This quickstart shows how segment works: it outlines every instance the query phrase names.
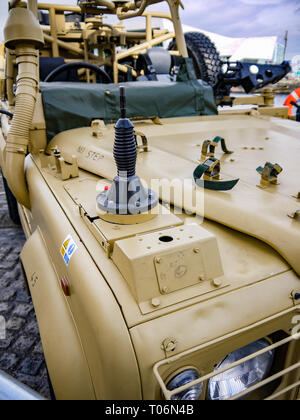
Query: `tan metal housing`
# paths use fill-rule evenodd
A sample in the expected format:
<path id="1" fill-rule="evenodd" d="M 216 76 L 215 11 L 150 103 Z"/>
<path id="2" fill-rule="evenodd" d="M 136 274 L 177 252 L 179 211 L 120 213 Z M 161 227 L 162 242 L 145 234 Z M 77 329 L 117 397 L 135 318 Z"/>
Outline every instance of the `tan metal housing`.
<path id="1" fill-rule="evenodd" d="M 97 58 L 90 55 L 87 40 L 101 29 L 82 27 L 75 42 L 65 42 L 74 29 L 65 23 L 63 11 L 82 11 L 76 6 L 38 4 L 34 1 L 23 2 L 11 1 L 11 10 L 5 32 L 6 44 L 5 65 L 6 87 L 2 93 L 1 107 L 15 114 L 12 121 L 5 115 L 1 115 L 0 148 L 1 169 L 18 201 L 22 225 L 27 238 L 21 257 L 26 282 L 32 295 L 51 381 L 58 399 L 156 400 L 169 399 L 177 392 L 168 390 L 166 385 L 175 374 L 191 367 L 195 368 L 204 387 L 201 399 L 207 399 L 208 380 L 216 374 L 215 369 L 228 354 L 266 336 L 271 346 L 266 351 L 276 351 L 276 362 L 268 377 L 254 386 L 250 395 L 240 395 L 247 399 L 299 399 L 300 309 L 300 283 L 299 166 L 298 162 L 300 125 L 288 118 L 287 109 L 273 107 L 271 92 L 241 100 L 254 105 L 252 109 L 223 111 L 218 115 L 160 119 L 154 117 L 135 121 L 135 130 L 145 141 L 138 149 L 137 172 L 159 195 L 161 202 L 153 219 L 137 224 L 110 223 L 100 217 L 96 208 L 96 196 L 110 185 L 116 174 L 113 152 L 114 126 L 97 120 L 87 127 L 61 132 L 47 144 L 45 117 L 39 85 L 38 54 L 85 60 L 101 65 Z M 233 154 L 214 153 L 221 163 L 221 180 L 240 179 L 234 190 L 225 192 L 205 190 L 191 183 L 193 171 L 203 160 L 203 142 L 221 135 Z M 115 77 L 118 60 L 175 35 L 150 32 L 151 17 L 160 15 L 146 12 L 144 6 L 158 1 L 131 2 L 116 11 L 114 2 L 97 0 L 98 5 L 123 19 L 143 13 L 147 21 L 146 42 L 114 57 Z M 266 162 L 276 163 L 284 168 L 278 179 L 261 188 L 261 177 L 255 169 Z M 178 12 L 180 1 L 168 0 L 181 55 L 186 54 Z M 50 31 L 40 29 L 35 18 L 38 9 L 50 11 Z M 104 30 L 124 36 L 122 28 L 110 28 Z M 135 33 L 131 42 L 141 41 Z M 191 200 L 182 201 L 186 193 Z M 169 183 L 173 186 L 168 190 L 164 187 Z M 16 93 L 12 87 L 17 80 Z"/>

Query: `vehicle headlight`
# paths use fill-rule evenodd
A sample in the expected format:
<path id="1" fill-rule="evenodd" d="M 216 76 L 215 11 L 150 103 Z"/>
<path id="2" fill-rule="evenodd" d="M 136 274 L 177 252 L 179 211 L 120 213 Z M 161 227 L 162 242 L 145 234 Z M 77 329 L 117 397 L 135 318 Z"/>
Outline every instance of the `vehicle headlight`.
<path id="1" fill-rule="evenodd" d="M 194 369 L 186 369 L 172 378 L 167 385 L 167 389 L 171 391 L 175 389 L 185 385 L 200 378 L 199 373 Z M 202 394 L 203 388 L 203 384 L 198 384 L 179 393 L 172 396 L 171 400 L 199 400 Z"/>
<path id="2" fill-rule="evenodd" d="M 274 359 L 274 351 L 269 351 L 265 353 L 225 372 L 215 376 L 209 381 L 208 390 L 208 395 L 211 400 L 226 400 L 244 391 L 263 380 L 269 375 Z M 227 366 L 271 345 L 266 339 L 262 339 L 230 354 L 220 363 L 216 369 L 216 371 Z"/>

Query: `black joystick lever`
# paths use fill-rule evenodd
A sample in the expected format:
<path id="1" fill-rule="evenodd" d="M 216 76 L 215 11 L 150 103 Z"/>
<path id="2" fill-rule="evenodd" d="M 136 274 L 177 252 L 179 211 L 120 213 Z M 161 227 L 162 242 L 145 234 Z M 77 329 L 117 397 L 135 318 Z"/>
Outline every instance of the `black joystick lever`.
<path id="1" fill-rule="evenodd" d="M 147 213 L 158 204 L 158 195 L 151 190 L 145 188 L 142 184 L 140 179 L 136 174 L 137 148 L 133 124 L 126 116 L 126 104 L 125 87 L 120 87 L 120 107 L 121 117 L 117 122 L 115 126 L 115 139 L 113 152 L 118 174 L 115 178 L 110 189 L 101 193 L 97 198 L 97 205 L 101 217 L 110 221 L 114 221 L 113 217 L 105 217 L 105 215 L 122 215 L 126 216 L 141 215 Z M 124 224 L 127 224 L 125 219 Z"/>

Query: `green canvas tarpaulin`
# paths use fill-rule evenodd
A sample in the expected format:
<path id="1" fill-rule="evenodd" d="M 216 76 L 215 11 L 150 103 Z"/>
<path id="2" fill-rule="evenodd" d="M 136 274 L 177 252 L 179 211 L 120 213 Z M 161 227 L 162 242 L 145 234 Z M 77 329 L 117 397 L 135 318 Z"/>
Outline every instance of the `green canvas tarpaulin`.
<path id="1" fill-rule="evenodd" d="M 120 85 L 114 84 L 95 84 L 64 82 L 55 82 L 53 83 L 41 83 L 40 87 L 42 93 L 47 131 L 47 136 L 49 141 L 57 134 L 66 130 L 89 126 L 93 119 L 103 119 L 106 123 L 120 118 L 119 89 Z M 164 118 L 205 115 L 217 115 L 217 109 L 212 88 L 204 82 L 196 79 L 187 67 L 190 63 L 186 63 L 179 75 L 179 82 L 161 82 L 157 81 L 131 82 L 123 84 L 126 88 L 127 106 L 127 117 L 155 117 Z"/>

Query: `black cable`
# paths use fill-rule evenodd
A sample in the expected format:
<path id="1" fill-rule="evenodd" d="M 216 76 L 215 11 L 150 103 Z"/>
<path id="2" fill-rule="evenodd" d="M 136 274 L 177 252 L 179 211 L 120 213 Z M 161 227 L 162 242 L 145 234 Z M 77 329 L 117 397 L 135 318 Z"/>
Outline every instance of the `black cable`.
<path id="1" fill-rule="evenodd" d="M 6 115 L 11 118 L 13 118 L 13 114 L 8 111 L 1 109 L 0 110 L 0 114 Z"/>

